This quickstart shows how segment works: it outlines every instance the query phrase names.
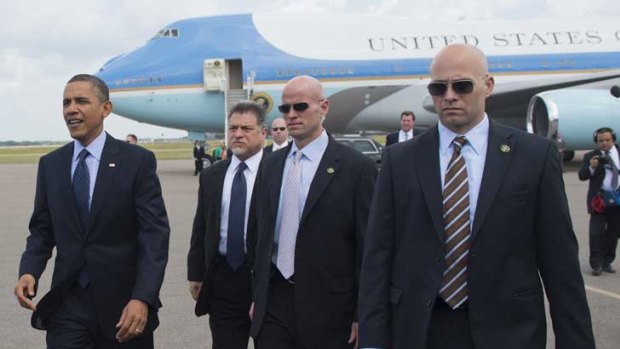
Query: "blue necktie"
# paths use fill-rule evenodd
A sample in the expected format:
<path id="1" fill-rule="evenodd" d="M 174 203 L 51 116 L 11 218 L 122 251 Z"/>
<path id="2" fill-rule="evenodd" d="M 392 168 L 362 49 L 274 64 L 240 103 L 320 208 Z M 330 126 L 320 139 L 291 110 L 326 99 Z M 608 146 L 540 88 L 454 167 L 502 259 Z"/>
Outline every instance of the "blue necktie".
<path id="1" fill-rule="evenodd" d="M 233 181 L 230 197 L 230 203 L 228 215 L 227 250 L 227 260 L 232 269 L 237 270 L 243 263 L 245 258 L 244 254 L 244 231 L 245 217 L 246 195 L 246 181 L 243 173 L 247 166 L 243 161 L 238 166 Z"/>
<path id="2" fill-rule="evenodd" d="M 89 211 L 90 193 L 90 179 L 89 170 L 85 160 L 89 154 L 88 150 L 84 149 L 78 154 L 78 163 L 73 175 L 73 189 L 80 216 L 80 218 L 84 231 L 88 230 L 90 215 Z"/>

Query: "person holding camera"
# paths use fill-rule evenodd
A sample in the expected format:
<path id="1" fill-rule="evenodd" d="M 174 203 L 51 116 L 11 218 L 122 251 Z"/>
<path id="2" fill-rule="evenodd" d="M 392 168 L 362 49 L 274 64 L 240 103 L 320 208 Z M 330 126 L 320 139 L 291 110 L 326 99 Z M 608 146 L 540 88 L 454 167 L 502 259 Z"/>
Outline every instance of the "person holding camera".
<path id="1" fill-rule="evenodd" d="M 616 273 L 611 264 L 615 258 L 618 236 L 620 229 L 620 194 L 618 190 L 618 166 L 620 162 L 619 148 L 616 144 L 616 134 L 611 128 L 603 127 L 594 132 L 593 139 L 598 148 L 584 155 L 584 162 L 578 172 L 579 179 L 583 181 L 590 180 L 587 198 L 587 205 L 590 216 L 589 232 L 590 262 L 592 270 L 592 275 L 598 276 L 603 272 Z"/>

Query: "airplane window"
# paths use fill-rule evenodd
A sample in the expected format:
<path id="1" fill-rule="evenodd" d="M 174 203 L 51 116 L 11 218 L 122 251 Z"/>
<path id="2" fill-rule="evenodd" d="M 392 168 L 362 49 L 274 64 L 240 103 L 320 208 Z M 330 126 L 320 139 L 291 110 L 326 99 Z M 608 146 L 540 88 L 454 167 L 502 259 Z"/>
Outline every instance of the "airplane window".
<path id="1" fill-rule="evenodd" d="M 178 37 L 179 35 L 179 30 L 177 29 L 171 29 L 171 36 L 174 37 Z"/>

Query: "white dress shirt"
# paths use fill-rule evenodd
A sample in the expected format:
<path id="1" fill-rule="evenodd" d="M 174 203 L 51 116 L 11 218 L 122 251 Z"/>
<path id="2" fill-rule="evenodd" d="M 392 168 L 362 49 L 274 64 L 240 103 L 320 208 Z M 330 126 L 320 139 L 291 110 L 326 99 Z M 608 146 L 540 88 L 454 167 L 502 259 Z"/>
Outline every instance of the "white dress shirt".
<path id="1" fill-rule="evenodd" d="M 403 142 L 409 140 L 413 138 L 413 129 L 407 132 L 406 132 L 402 130 L 399 131 L 399 138 L 398 142 Z"/>
<path id="2" fill-rule="evenodd" d="M 238 167 L 241 162 L 234 154 L 227 169 L 223 185 L 221 203 L 220 232 L 219 253 L 223 255 L 227 254 L 227 241 L 228 219 L 230 200 L 230 196 L 234 177 Z M 244 161 L 247 166 L 243 173 L 246 181 L 246 202 L 244 222 L 244 250 L 247 251 L 246 242 L 248 218 L 253 190 L 258 168 L 263 155 L 262 148 L 259 152 Z"/>

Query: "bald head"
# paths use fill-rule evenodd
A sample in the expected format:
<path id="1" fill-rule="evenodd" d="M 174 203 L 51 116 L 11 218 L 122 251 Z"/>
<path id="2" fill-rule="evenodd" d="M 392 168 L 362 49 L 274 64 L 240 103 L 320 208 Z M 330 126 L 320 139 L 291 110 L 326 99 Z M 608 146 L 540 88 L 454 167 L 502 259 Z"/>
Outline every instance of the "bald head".
<path id="1" fill-rule="evenodd" d="M 434 86 L 444 86 L 444 89 L 433 89 L 433 102 L 441 123 L 449 129 L 458 134 L 464 134 L 481 122 L 484 118 L 486 98 L 492 93 L 494 86 L 494 79 L 489 75 L 486 57 L 481 50 L 474 46 L 463 44 L 454 44 L 446 47 L 439 51 L 433 60 L 430 67 L 431 73 L 431 79 Z"/>
<path id="2" fill-rule="evenodd" d="M 432 62 L 430 68 L 432 77 L 437 69 L 442 69 L 447 65 L 455 67 L 466 65 L 471 72 L 481 76 L 488 73 L 488 67 L 486 58 L 483 52 L 475 46 L 464 44 L 454 44 L 445 47 L 437 53 Z"/>
<path id="3" fill-rule="evenodd" d="M 322 85 L 318 80 L 312 77 L 303 75 L 293 78 L 285 86 L 282 93 L 282 110 L 287 110 L 283 115 L 285 121 L 290 135 L 294 139 L 295 143 L 300 149 L 320 136 L 323 130 L 322 123 L 327 114 L 329 107 L 329 102 L 325 97 Z"/>

